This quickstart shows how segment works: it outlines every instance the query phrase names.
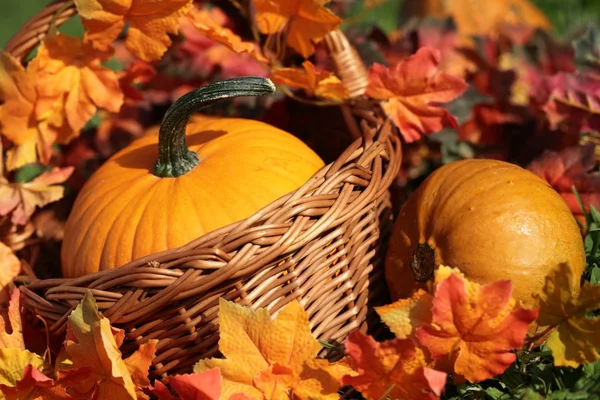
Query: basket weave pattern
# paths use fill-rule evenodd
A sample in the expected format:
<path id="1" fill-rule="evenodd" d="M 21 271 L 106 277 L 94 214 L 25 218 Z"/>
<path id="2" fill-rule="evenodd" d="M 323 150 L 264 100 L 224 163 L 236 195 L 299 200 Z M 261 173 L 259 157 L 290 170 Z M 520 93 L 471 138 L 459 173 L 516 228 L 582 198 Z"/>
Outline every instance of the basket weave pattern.
<path id="1" fill-rule="evenodd" d="M 150 373 L 155 377 L 188 372 L 199 359 L 218 355 L 218 299 L 222 297 L 252 308 L 265 307 L 273 314 L 290 301 L 297 299 L 308 313 L 313 334 L 321 341 L 343 341 L 347 334 L 356 328 L 368 329 L 378 323 L 371 306 L 382 304 L 388 299 L 382 265 L 385 246 L 393 220 L 389 188 L 399 171 L 402 157 L 400 142 L 390 123 L 375 105 L 362 109 L 356 105 L 352 110 L 354 121 L 360 127 L 361 137 L 354 141 L 335 162 L 324 167 L 300 188 L 272 203 L 248 218 L 203 236 L 182 247 L 147 256 L 115 269 L 100 272 L 75 279 L 51 279 L 43 280 L 21 277 L 22 304 L 33 313 L 44 318 L 52 335 L 65 333 L 68 316 L 89 289 L 94 296 L 100 310 L 114 326 L 125 330 L 126 335 L 121 351 L 127 356 L 148 339 L 159 339 Z M 73 15 L 73 8 L 64 8 L 65 0 L 51 4 L 25 26 L 37 26 L 36 30 L 22 30 L 9 43 L 8 49 L 22 59 L 44 37 L 43 32 L 53 18 L 57 24 Z M 64 14 L 54 17 L 57 10 Z"/>

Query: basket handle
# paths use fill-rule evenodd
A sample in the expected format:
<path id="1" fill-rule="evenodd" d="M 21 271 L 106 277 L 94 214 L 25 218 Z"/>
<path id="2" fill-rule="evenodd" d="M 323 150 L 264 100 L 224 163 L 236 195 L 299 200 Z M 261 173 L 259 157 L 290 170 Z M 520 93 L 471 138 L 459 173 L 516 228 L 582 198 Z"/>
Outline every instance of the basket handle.
<path id="1" fill-rule="evenodd" d="M 3 49 L 9 53 L 22 62 L 23 62 L 31 52 L 46 36 L 52 26 L 58 27 L 62 25 L 78 12 L 73 0 L 54 0 L 45 7 L 42 11 L 35 15 L 22 25 L 19 31 L 13 35 Z"/>

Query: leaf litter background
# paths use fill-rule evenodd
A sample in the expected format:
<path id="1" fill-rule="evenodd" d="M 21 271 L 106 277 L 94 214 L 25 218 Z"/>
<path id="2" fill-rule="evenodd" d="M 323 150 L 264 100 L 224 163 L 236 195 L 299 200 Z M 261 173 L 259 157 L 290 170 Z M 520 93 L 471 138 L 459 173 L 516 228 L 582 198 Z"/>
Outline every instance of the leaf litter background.
<path id="1" fill-rule="evenodd" d="M 463 279 L 459 272 L 441 268 L 437 291 L 431 295 L 419 293 L 411 299 L 381 308 L 378 313 L 395 334 L 396 339 L 381 343 L 357 332 L 352 335 L 344 350 L 349 357 L 336 364 L 329 365 L 313 360 L 319 343 L 311 342 L 310 335 L 299 333 L 297 339 L 306 342 L 307 353 L 287 365 L 280 353 L 285 347 L 258 350 L 273 362 L 263 365 L 239 358 L 243 352 L 224 342 L 226 360 L 206 360 L 199 362 L 192 375 L 172 377 L 168 380 L 173 392 L 158 383 L 150 387 L 144 372 L 154 352 L 151 341 L 125 361 L 118 356 L 121 334 L 96 312 L 93 299 L 86 297 L 71 318 L 71 328 L 62 354 L 50 363 L 25 350 L 18 332 L 6 335 L 4 326 L 0 326 L 0 360 L 15 357 L 22 366 L 27 365 L 19 382 L 10 381 L 10 376 L 0 378 L 0 385 L 12 386 L 5 393 L 8 398 L 20 398 L 26 394 L 40 398 L 69 398 L 63 389 L 68 385 L 75 389 L 68 396 L 83 398 L 92 391 L 116 390 L 125 398 L 145 398 L 141 387 L 161 398 L 190 398 L 213 399 L 227 393 L 235 400 L 272 393 L 271 398 L 284 398 L 286 390 L 292 390 L 301 398 L 310 398 L 311 393 L 328 393 L 321 398 L 338 398 L 335 380 L 352 386 L 368 398 L 413 398 L 478 399 L 585 399 L 600 395 L 600 362 L 597 350 L 600 346 L 600 320 L 590 313 L 600 307 L 600 250 L 600 213 L 593 209 L 590 213 L 579 212 L 579 218 L 587 222 L 586 248 L 588 263 L 581 292 L 576 296 L 571 289 L 578 284 L 577 277 L 565 278 L 565 272 L 559 269 L 548 280 L 539 311 L 517 309 L 508 300 L 511 286 L 499 281 L 481 288 Z M 547 179 L 563 196 L 576 215 L 580 209 L 578 201 L 596 193 L 585 193 L 585 187 L 598 188 L 587 173 L 594 168 L 593 147 L 586 146 L 545 153 L 527 167 Z M 563 1 L 558 0 L 535 0 L 551 21 L 557 33 L 567 38 L 577 34 L 583 23 L 600 15 L 600 2 L 580 0 Z M 234 305 L 222 304 L 223 320 L 243 321 L 260 335 L 293 325 L 296 332 L 302 332 L 304 318 L 301 309 L 292 305 L 274 321 Z M 0 46 L 36 10 L 42 7 L 38 1 L 23 0 L 6 4 L 0 20 Z M 536 317 L 539 324 L 556 328 L 544 344 L 516 354 L 501 349 L 522 347 L 526 328 Z M 376 22 L 386 32 L 395 26 L 392 9 L 401 5 L 400 1 L 385 1 L 365 15 L 362 24 Z M 501 322 L 479 327 L 477 344 L 470 342 L 467 332 L 471 332 L 470 319 L 480 311 L 460 307 L 469 301 L 487 312 L 496 308 L 497 315 L 487 315 Z M 83 29 L 74 18 L 60 31 L 78 36 Z M 240 337 L 239 324 L 224 325 L 225 336 Z M 51 171 L 37 177 L 48 185 L 62 180 Z M 447 162 L 467 149 L 446 147 L 444 157 Z M 40 172 L 21 169 L 18 181 L 27 182 Z M 250 367 L 249 380 L 237 381 L 242 371 L 240 364 Z M 460 116 L 460 98 L 450 111 L 463 123 L 466 116 Z M 485 119 L 493 110 L 480 105 L 475 115 Z M 450 344 L 461 349 L 458 357 L 450 357 Z M 94 347 L 100 352 L 90 360 L 86 349 Z M 545 107 L 561 107 L 541 95 Z M 582 193 L 574 193 L 569 189 L 576 182 L 588 182 L 578 185 Z M 494 355 L 478 361 L 468 353 Z M 455 384 L 443 387 L 448 376 L 442 370 L 451 374 Z M 13 212 L 13 218 L 24 218 L 30 211 Z M 508 299 L 486 306 L 486 299 Z M 346 392 L 347 398 L 361 398 L 355 391 Z M 13 329 L 19 324 L 13 313 L 10 323 Z M 552 82 L 552 90 L 560 90 L 561 82 Z M 240 386 L 250 396 L 238 395 Z M 473 126 L 467 133 L 477 134 L 477 126 Z M 558 109 L 556 119 L 564 116 Z M 250 341 L 261 343 L 259 336 Z M 406 325 L 406 315 L 412 317 Z M 319 84 L 313 91 L 319 93 Z"/>

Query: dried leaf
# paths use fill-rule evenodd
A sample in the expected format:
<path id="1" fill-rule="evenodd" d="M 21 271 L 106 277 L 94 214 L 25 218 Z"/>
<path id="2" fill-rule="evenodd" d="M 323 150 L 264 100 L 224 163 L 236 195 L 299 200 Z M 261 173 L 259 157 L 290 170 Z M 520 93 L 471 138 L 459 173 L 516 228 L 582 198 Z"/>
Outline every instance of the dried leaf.
<path id="1" fill-rule="evenodd" d="M 0 99 L 4 102 L 0 107 L 0 120 L 1 128 L 0 133 L 10 140 L 15 146 L 7 151 L 6 160 L 7 170 L 13 170 L 27 164 L 36 162 L 38 157 L 42 163 L 48 164 L 52 153 L 52 144 L 57 141 L 58 132 L 53 127 L 49 126 L 48 121 L 53 121 L 56 117 L 53 99 L 45 99 L 43 103 L 47 106 L 43 116 L 36 108 L 40 102 L 36 87 L 37 73 L 25 69 L 18 60 L 8 53 L 0 51 Z"/>
<path id="2" fill-rule="evenodd" d="M 25 367 L 22 377 L 13 388 L 4 385 L 0 385 L 1 392 L 6 396 L 6 400 L 34 399 L 45 400 L 72 399 L 67 393 L 66 388 L 60 381 L 57 382 L 43 374 L 43 373 L 31 364 Z"/>
<path id="3" fill-rule="evenodd" d="M 538 311 L 514 307 L 515 301 L 511 298 L 512 286 L 510 281 L 499 281 L 480 286 L 471 282 L 465 283 L 465 278 L 455 273 L 451 273 L 436 286 L 432 312 L 433 319 L 431 325 L 417 328 L 415 333 L 421 345 L 427 348 L 434 359 L 449 357 L 454 367 L 454 372 L 473 382 L 478 382 L 501 374 L 517 357 L 510 351 L 522 347 L 530 323 L 537 319 Z M 443 268 L 441 273 L 448 273 Z"/>
<path id="4" fill-rule="evenodd" d="M 45 172 L 31 181 L 26 183 L 9 183 L 5 179 L 0 177 L 0 216 L 5 216 L 12 212 L 11 220 L 13 224 L 24 225 L 29 219 L 37 207 L 42 207 L 48 204 L 56 201 L 62 198 L 64 193 L 64 188 L 58 184 L 67 180 L 72 173 L 74 169 L 73 167 L 60 168 L 56 167 L 51 170 Z"/>
<path id="5" fill-rule="evenodd" d="M 452 101 L 466 90 L 467 85 L 462 79 L 438 70 L 440 55 L 439 51 L 428 47 L 422 47 L 413 55 L 389 69 L 377 63 L 369 68 L 369 84 L 365 92 L 367 96 L 376 99 L 383 100 L 382 106 L 386 113 L 394 122 L 407 142 L 415 141 L 425 134 L 437 132 L 446 127 L 458 128 L 456 119 L 445 109 L 440 107 L 441 104 Z"/>
<path id="6" fill-rule="evenodd" d="M 397 338 L 404 339 L 408 338 L 418 327 L 431 324 L 432 318 L 432 306 L 433 296 L 420 288 L 410 299 L 401 299 L 391 304 L 375 308 L 382 321 L 387 325 Z"/>
<path id="7" fill-rule="evenodd" d="M 99 107 L 112 112 L 118 112 L 123 102 L 124 96 L 120 88 L 117 73 L 102 65 L 113 52 L 99 51 L 92 48 L 89 41 L 59 34 L 42 43 L 35 58 L 31 62 L 27 69 L 36 73 L 38 90 L 43 96 L 52 98 L 57 97 L 61 98 L 65 116 L 69 129 L 70 135 L 56 139 L 61 143 L 66 143 L 73 137 L 78 135 L 80 130 L 96 112 Z"/>
<path id="8" fill-rule="evenodd" d="M 0 242 L 0 292 L 21 272 L 21 263 L 17 257 L 9 247 L 2 242 Z M 0 319 L 0 347 L 2 347 L 2 329 L 3 327 L 1 317 Z M 2 190 L 0 185 L 0 194 Z M 6 347 L 13 347 L 11 346 L 3 346 Z"/>
<path id="9" fill-rule="evenodd" d="M 189 23 L 202 34 L 211 40 L 221 44 L 236 53 L 247 53 L 260 62 L 265 62 L 269 61 L 262 55 L 258 46 L 253 42 L 245 42 L 239 36 L 229 29 L 223 26 L 220 22 L 226 20 L 226 17 L 219 7 L 211 7 L 210 9 L 193 7 L 183 18 L 183 23 Z"/>
<path id="10" fill-rule="evenodd" d="M 139 399 L 142 398 L 146 398 L 142 391 L 142 389 L 150 386 L 150 382 L 148 378 L 148 372 L 156 351 L 156 346 L 158 343 L 158 339 L 150 339 L 149 341 L 141 345 L 131 356 L 124 360 L 135 387 Z"/>
<path id="11" fill-rule="evenodd" d="M 196 374 L 219 366 L 223 377 L 223 396 L 227 398 L 237 393 L 243 393 L 253 399 L 272 399 L 287 398 L 287 391 L 302 393 L 323 399 L 339 399 L 337 392 L 340 386 L 335 378 L 344 365 L 317 361 L 315 359 L 322 345 L 313 337 L 309 328 L 308 316 L 297 301 L 293 301 L 282 308 L 273 321 L 266 309 L 253 310 L 220 298 L 219 303 L 220 308 L 219 313 L 220 335 L 219 348 L 225 359 L 211 359 L 201 360 L 193 367 Z"/>
<path id="12" fill-rule="evenodd" d="M 323 98 L 338 100 L 348 98 L 349 94 L 343 83 L 334 75 L 327 71 L 316 71 L 315 67 L 309 60 L 302 63 L 303 69 L 297 68 L 278 68 L 273 70 L 271 79 L 277 83 L 288 85 L 294 87 L 303 89 L 308 96 L 315 96 Z"/>
<path id="13" fill-rule="evenodd" d="M 170 34 L 176 34 L 178 30 L 179 18 L 189 11 L 192 6 L 192 0 L 157 0 L 150 2 L 142 0 L 73 0 L 82 19 L 83 24 L 89 33 L 89 39 L 94 42 L 94 46 L 105 51 L 119 35 L 127 23 L 128 25 L 127 36 L 125 42 L 126 47 L 135 57 L 148 62 L 160 59 L 171 44 Z"/>
<path id="14" fill-rule="evenodd" d="M 22 325 L 20 310 L 20 293 L 19 289 L 14 289 L 11 295 L 8 307 L 8 321 L 5 321 L 4 318 L 0 318 L 0 348 L 8 348 L 25 350 L 25 345 L 23 336 Z M 11 334 L 8 333 L 6 322 L 9 322 Z"/>
<path id="15" fill-rule="evenodd" d="M 305 58 L 311 56 L 315 51 L 314 43 L 320 42 L 326 34 L 335 29 L 341 24 L 342 20 L 324 6 L 329 0 L 257 0 L 253 2 L 256 12 L 256 22 L 260 32 L 268 35 L 279 33 L 285 28 L 286 44 L 295 50 Z"/>
<path id="16" fill-rule="evenodd" d="M 118 348 L 123 339 L 123 331 L 116 338 L 108 319 L 100 314 L 95 300 L 88 290 L 74 311 L 69 315 L 69 332 L 65 341 L 63 358 L 59 369 L 74 369 L 91 367 L 92 373 L 90 378 L 76 383 L 71 389 L 81 394 L 95 392 L 98 398 L 103 398 L 136 399 L 136 390 L 127 364 L 123 361 L 121 353 Z"/>
<path id="17" fill-rule="evenodd" d="M 590 204 L 600 210 L 600 173 L 593 171 L 596 165 L 595 156 L 595 143 L 587 143 L 582 145 L 567 147 L 559 152 L 547 151 L 528 165 L 527 169 L 544 179 L 558 192 L 565 201 L 574 215 L 583 216 L 583 211 L 573 191 L 573 186 L 576 188 L 587 211 L 589 211 Z"/>
<path id="18" fill-rule="evenodd" d="M 369 399 L 380 399 L 388 397 L 394 399 L 403 400 L 438 399 L 446 383 L 447 373 L 433 370 L 427 367 L 423 353 L 415 345 L 411 339 L 396 339 L 378 343 L 371 337 L 356 329 L 349 335 L 345 348 L 346 352 L 350 357 L 350 364 L 356 372 L 346 375 L 342 378 L 343 385 L 351 385 Z"/>
<path id="19" fill-rule="evenodd" d="M 213 368 L 200 373 L 176 375 L 167 378 L 169 383 L 181 399 L 208 400 L 219 400 L 221 397 L 221 384 L 222 378 L 219 368 Z"/>
<path id="20" fill-rule="evenodd" d="M 548 339 L 547 344 L 551 348 L 555 366 L 577 367 L 581 364 L 587 364 L 600 359 L 600 355 L 597 350 L 600 346 L 600 317 L 588 317 L 587 313 L 600 309 L 600 285 L 591 284 L 586 281 L 579 289 L 579 277 L 573 276 L 571 269 L 566 264 L 560 264 L 546 279 L 546 284 L 540 296 L 540 314 L 538 322 L 541 326 L 556 327 Z"/>

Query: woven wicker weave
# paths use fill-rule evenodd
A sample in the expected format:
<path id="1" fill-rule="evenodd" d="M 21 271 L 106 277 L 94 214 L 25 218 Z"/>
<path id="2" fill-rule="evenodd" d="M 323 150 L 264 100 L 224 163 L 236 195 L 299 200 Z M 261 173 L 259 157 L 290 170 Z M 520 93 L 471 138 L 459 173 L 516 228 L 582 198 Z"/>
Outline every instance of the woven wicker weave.
<path id="1" fill-rule="evenodd" d="M 148 339 L 160 339 L 150 374 L 159 378 L 165 374 L 189 372 L 198 359 L 218 355 L 218 300 L 221 296 L 252 308 L 265 307 L 272 313 L 296 298 L 308 312 L 312 331 L 319 340 L 341 342 L 355 328 L 367 329 L 378 324 L 371 307 L 387 301 L 387 290 L 383 275 L 382 261 L 392 221 L 389 187 L 398 173 L 401 162 L 400 142 L 389 121 L 381 116 L 379 108 L 369 105 L 362 109 L 353 107 L 353 123 L 361 128 L 362 136 L 351 144 L 335 162 L 324 167 L 299 189 L 281 198 L 244 220 L 203 236 L 182 247 L 141 258 L 118 268 L 74 279 L 55 279 L 41 280 L 21 277 L 22 302 L 27 309 L 46 320 L 50 333 L 64 333 L 68 316 L 88 289 L 95 296 L 99 308 L 115 327 L 125 329 L 126 335 L 121 351 L 127 356 Z M 64 0 L 53 3 L 25 25 L 36 29 L 22 29 L 6 48 L 22 59 L 43 38 L 54 9 L 64 14 L 54 20 L 59 23 L 74 13 Z"/>

